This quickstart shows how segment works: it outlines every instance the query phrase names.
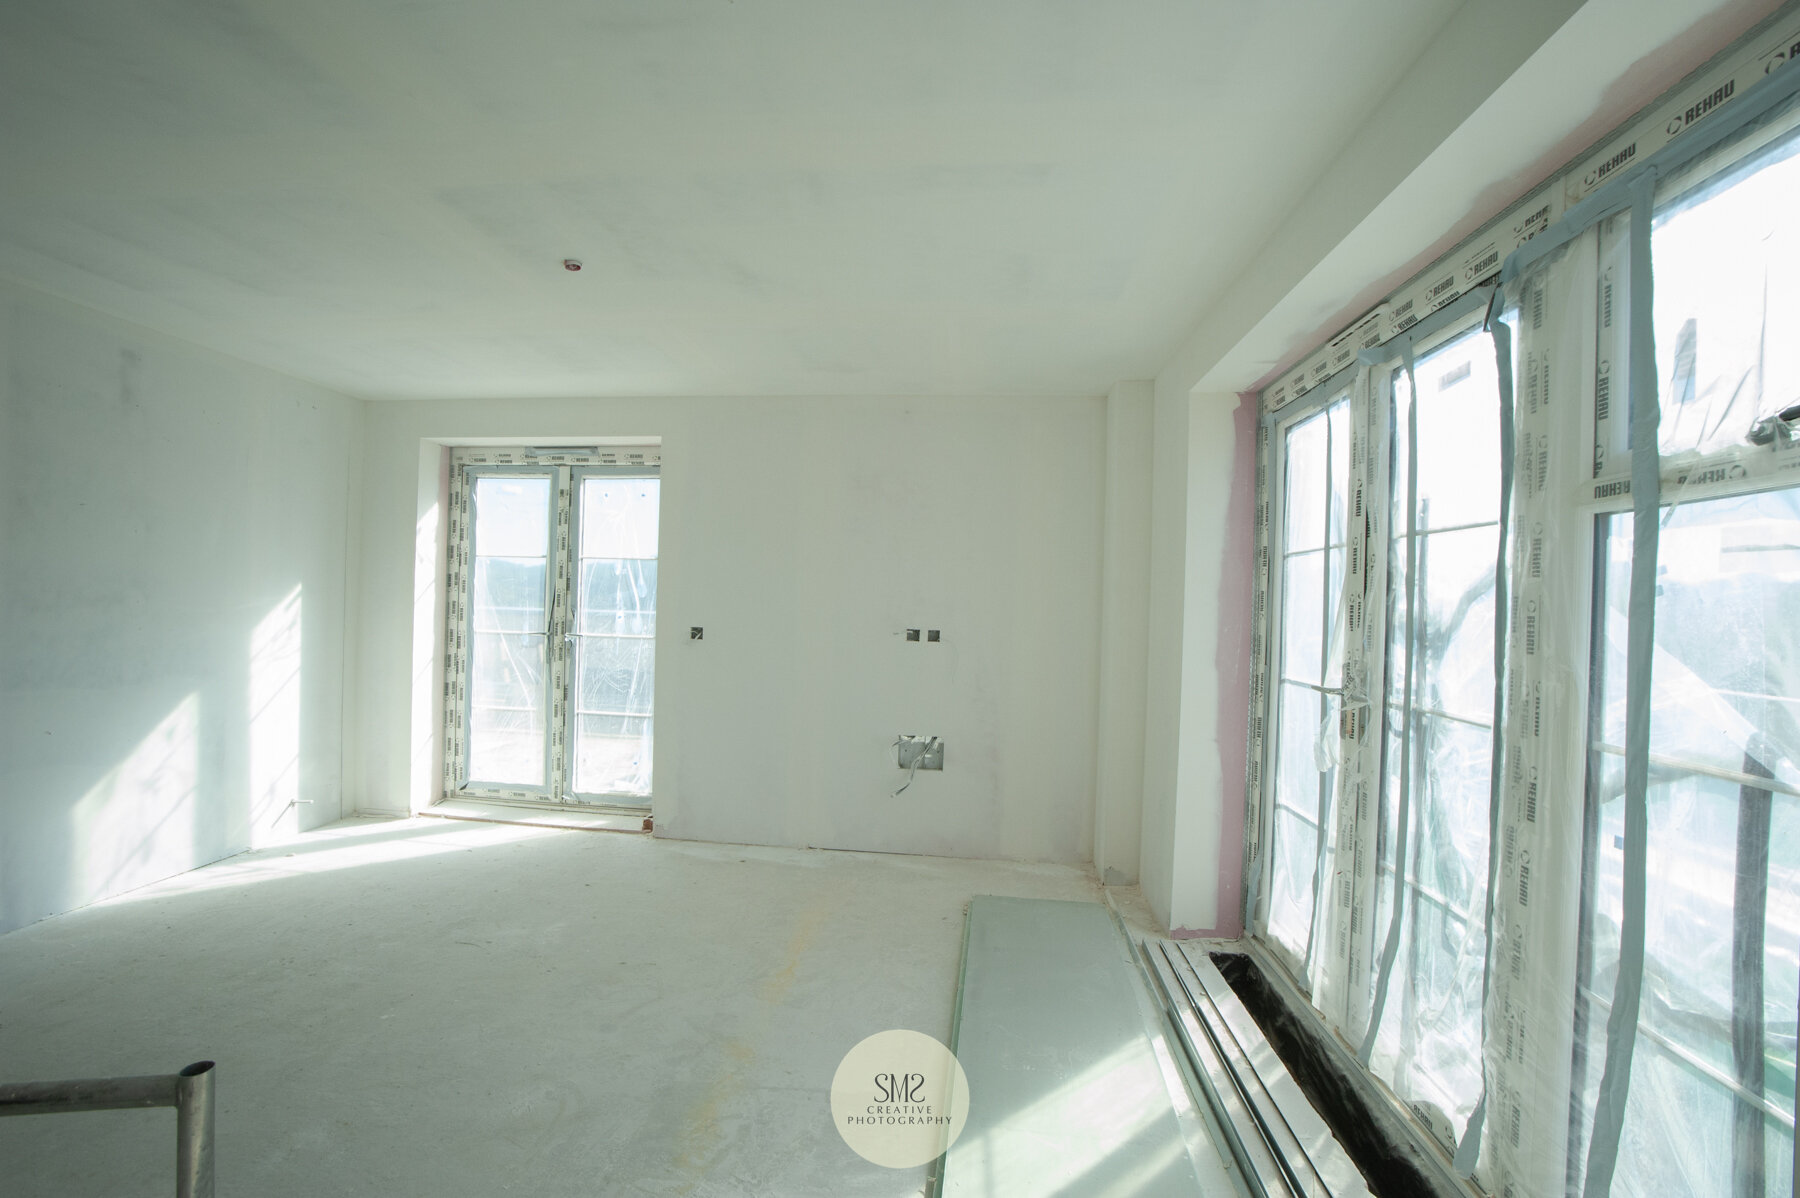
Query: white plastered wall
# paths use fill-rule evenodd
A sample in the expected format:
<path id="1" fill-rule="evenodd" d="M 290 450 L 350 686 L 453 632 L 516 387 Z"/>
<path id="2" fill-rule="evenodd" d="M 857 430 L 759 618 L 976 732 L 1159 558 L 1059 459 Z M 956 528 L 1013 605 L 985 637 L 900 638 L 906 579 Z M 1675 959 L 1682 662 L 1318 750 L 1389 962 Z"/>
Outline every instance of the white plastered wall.
<path id="1" fill-rule="evenodd" d="M 1241 757 L 1230 742 L 1243 734 L 1237 706 L 1249 698 L 1228 666 L 1236 661 L 1249 631 L 1243 612 L 1228 599 L 1249 564 L 1234 528 L 1233 487 L 1252 466 L 1242 434 L 1237 395 L 1188 394 L 1160 385 L 1156 390 L 1150 529 L 1149 653 L 1144 743 L 1141 868 L 1143 892 L 1156 916 L 1175 934 L 1235 935 L 1242 927 L 1235 901 L 1242 847 Z M 1225 766 L 1230 759 L 1238 768 L 1236 787 Z M 1221 686 L 1221 663 L 1227 664 L 1227 685 Z"/>
<path id="2" fill-rule="evenodd" d="M 340 815 L 346 546 L 363 404 L 24 288 L 0 282 L 0 726 L 0 932 L 137 887 Z"/>
<path id="3" fill-rule="evenodd" d="M 706 840 L 1085 863 L 1093 854 L 1105 413 L 1102 399 L 707 399 L 402 402 L 370 405 L 364 479 L 362 622 L 357 649 L 355 803 L 363 811 L 413 811 L 436 797 L 436 673 L 442 611 L 430 593 L 441 552 L 438 465 L 443 444 L 522 435 L 542 445 L 660 437 L 663 457 L 654 812 L 657 834 Z M 892 743 L 899 732 L 942 736 L 948 746 L 944 773 L 922 773 L 902 796 Z M 940 644 L 905 642 L 907 627 L 942 629 Z"/>
<path id="4" fill-rule="evenodd" d="M 1152 477 L 1153 389 L 1149 381 L 1127 381 L 1116 384 L 1107 397 L 1104 532 L 1099 640 L 1100 680 L 1096 761 L 1094 863 L 1097 875 L 1109 884 L 1134 884 L 1139 879 L 1143 782 L 1149 588 L 1151 482 Z"/>

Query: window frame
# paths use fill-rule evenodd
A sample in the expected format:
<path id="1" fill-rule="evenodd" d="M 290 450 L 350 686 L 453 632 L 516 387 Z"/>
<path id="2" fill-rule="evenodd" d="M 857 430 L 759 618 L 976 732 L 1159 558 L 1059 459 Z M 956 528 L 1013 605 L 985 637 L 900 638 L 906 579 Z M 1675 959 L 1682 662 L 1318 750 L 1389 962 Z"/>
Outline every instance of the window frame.
<path id="1" fill-rule="evenodd" d="M 594 477 L 661 478 L 660 453 L 653 450 L 493 450 L 471 448 L 451 450 L 444 652 L 443 756 L 436 801 L 466 800 L 538 807 L 557 807 L 635 815 L 648 813 L 654 798 L 654 753 L 649 793 L 575 792 L 576 720 L 574 610 L 579 584 L 580 483 Z M 475 691 L 470 682 L 474 636 L 475 486 L 486 477 L 545 477 L 551 481 L 546 554 L 544 783 L 535 785 L 475 781 L 469 775 L 469 748 Z M 654 710 L 645 719 L 655 728 Z"/>
<path id="2" fill-rule="evenodd" d="M 1269 684 L 1264 715 L 1269 730 L 1263 745 L 1262 791 L 1260 841 L 1269 857 L 1268 881 L 1256 896 L 1251 925 L 1303 994 L 1313 993 L 1311 970 L 1268 930 L 1273 897 L 1273 877 L 1276 816 L 1279 803 L 1280 703 L 1286 665 L 1282 621 L 1286 608 L 1285 565 L 1288 555 L 1284 547 L 1288 503 L 1286 438 L 1295 428 L 1316 418 L 1329 422 L 1331 409 L 1345 403 L 1348 425 L 1355 420 L 1353 394 L 1347 377 L 1318 388 L 1308 402 L 1298 402 L 1276 414 L 1269 426 L 1272 462 L 1270 480 L 1271 507 L 1268 582 L 1267 676 Z M 1324 586 L 1329 595 L 1330 531 L 1319 549 L 1325 555 Z M 1325 493 L 1331 494 L 1331 456 L 1329 431 L 1325 459 Z M 1328 659 L 1331 614 L 1328 610 L 1320 656 Z M 1319 919 L 1326 897 L 1322 891 L 1314 903 L 1314 920 Z M 1346 511 L 1346 563 L 1351 524 Z M 1322 685 L 1327 669 L 1318 689 L 1322 697 L 1335 691 Z M 1315 854 L 1315 862 L 1329 858 L 1329 850 Z M 1342 678 L 1334 693 L 1341 695 Z M 1335 812 L 1335 794 L 1330 805 Z M 1322 828 L 1319 835 L 1330 838 Z"/>

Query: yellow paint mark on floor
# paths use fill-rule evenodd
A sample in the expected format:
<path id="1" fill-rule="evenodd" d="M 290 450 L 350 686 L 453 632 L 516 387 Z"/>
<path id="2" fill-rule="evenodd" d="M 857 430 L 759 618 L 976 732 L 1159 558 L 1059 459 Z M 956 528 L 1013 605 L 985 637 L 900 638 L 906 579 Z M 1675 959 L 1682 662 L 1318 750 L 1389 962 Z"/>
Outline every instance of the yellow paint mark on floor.
<path id="1" fill-rule="evenodd" d="M 763 1039 L 773 1010 L 785 1000 L 795 984 L 800 963 L 816 939 L 833 905 L 829 903 L 819 903 L 801 914 L 784 953 L 781 966 L 758 987 L 759 1008 L 748 1014 L 741 1032 L 723 1045 L 724 1065 L 700 1100 L 690 1109 L 678 1140 L 680 1146 L 675 1162 L 679 1170 L 694 1176 L 694 1180 L 679 1192 L 688 1194 L 707 1174 L 725 1146 L 719 1121 L 723 1109 L 745 1089 L 746 1073 L 757 1057 L 755 1045 Z"/>
<path id="2" fill-rule="evenodd" d="M 803 915 L 788 945 L 782 967 L 767 979 L 759 989 L 759 998 L 769 1006 L 780 1005 L 792 988 L 801 958 L 808 950 L 827 917 L 827 908 L 821 905 L 811 909 Z"/>

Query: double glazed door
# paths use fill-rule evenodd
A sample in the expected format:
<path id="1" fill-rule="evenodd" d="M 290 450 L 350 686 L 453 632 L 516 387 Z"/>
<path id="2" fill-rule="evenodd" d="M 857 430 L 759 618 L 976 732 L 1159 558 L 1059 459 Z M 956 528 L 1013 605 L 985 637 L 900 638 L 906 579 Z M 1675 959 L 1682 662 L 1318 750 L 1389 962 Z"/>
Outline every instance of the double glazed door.
<path id="1" fill-rule="evenodd" d="M 576 455 L 558 454 L 552 464 L 464 464 L 454 480 L 446 700 L 446 795 L 525 802 L 643 806 L 651 797 L 659 482 L 655 466 L 568 463 Z"/>

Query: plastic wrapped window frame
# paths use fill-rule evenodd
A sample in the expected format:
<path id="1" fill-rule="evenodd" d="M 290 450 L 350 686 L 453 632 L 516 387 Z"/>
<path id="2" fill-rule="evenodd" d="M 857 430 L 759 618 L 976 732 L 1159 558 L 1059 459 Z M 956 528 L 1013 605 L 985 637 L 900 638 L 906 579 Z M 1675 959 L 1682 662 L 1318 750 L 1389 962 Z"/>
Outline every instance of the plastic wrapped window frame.
<path id="1" fill-rule="evenodd" d="M 1269 758 L 1259 762 L 1258 773 L 1265 781 L 1256 806 L 1248 814 L 1246 826 L 1254 830 L 1253 841 L 1273 848 L 1278 772 L 1273 756 L 1279 743 L 1280 680 L 1284 670 L 1280 616 L 1284 602 L 1282 583 L 1287 484 L 1285 460 L 1279 450 L 1290 430 L 1348 398 L 1354 420 L 1354 397 L 1351 393 L 1357 371 L 1353 366 L 1314 390 L 1305 399 L 1263 419 L 1258 429 L 1259 453 L 1268 462 L 1268 495 L 1279 497 L 1262 509 L 1259 524 L 1266 515 L 1268 528 L 1258 530 L 1260 561 L 1256 606 L 1267 609 L 1270 622 L 1259 631 L 1260 643 L 1253 645 L 1253 653 L 1265 662 L 1268 687 L 1264 749 Z M 1267 931 L 1272 889 L 1265 887 L 1260 858 L 1252 856 L 1246 896 L 1253 923 L 1269 950 L 1305 992 L 1312 988 L 1311 964 L 1319 948 L 1298 959 Z M 1320 825 L 1315 854 L 1313 917 L 1316 923 L 1323 905 L 1319 890 L 1331 866 L 1325 826 Z M 1326 819 L 1334 818 L 1336 795 L 1325 796 Z M 1346 560 L 1352 531 L 1346 514 Z M 1337 613 L 1327 613 L 1327 626 L 1339 624 Z M 1324 462 L 1329 492 L 1330 452 Z M 1325 552 L 1325 572 L 1329 571 L 1330 554 Z M 1309 934 L 1310 945 L 1318 932 L 1316 926 Z M 1329 643 L 1329 626 L 1323 639 Z"/>
<path id="2" fill-rule="evenodd" d="M 571 789 L 575 750 L 570 686 L 573 658 L 572 630 L 580 479 L 588 477 L 660 477 L 660 446 L 546 448 L 470 446 L 451 448 L 446 557 L 441 799 L 476 799 L 518 804 L 617 808 L 637 813 L 650 803 L 652 796 L 577 794 Z M 551 539 L 546 603 L 548 720 L 544 785 L 534 787 L 471 782 L 468 773 L 471 690 L 469 676 L 472 647 L 473 493 L 477 478 L 509 475 L 549 477 L 553 480 Z"/>
<path id="3" fill-rule="evenodd" d="M 1634 273 L 1642 280 L 1632 299 L 1633 334 L 1631 352 L 1633 363 L 1648 361 L 1648 369 L 1633 370 L 1634 376 L 1648 380 L 1648 401 L 1633 404 L 1639 419 L 1649 420 L 1654 410 L 1654 352 L 1648 343 L 1650 302 L 1648 252 L 1651 205 L 1656 178 L 1693 162 L 1739 134 L 1800 92 L 1800 71 L 1776 71 L 1742 98 L 1727 121 L 1717 121 L 1666 147 L 1570 209 L 1560 221 L 1510 255 L 1504 266 L 1502 284 L 1515 280 L 1610 216 L 1635 210 L 1634 227 L 1641 227 L 1641 269 Z M 1259 593 L 1252 609 L 1257 623 L 1253 636 L 1253 668 L 1266 680 L 1269 648 L 1276 636 L 1274 608 L 1269 603 L 1271 556 L 1267 546 L 1277 524 L 1268 504 L 1269 482 L 1278 471 L 1278 440 L 1267 434 L 1277 414 L 1265 412 L 1259 437 L 1258 568 L 1255 585 Z M 1251 772 L 1247 799 L 1258 828 L 1271 781 L 1266 756 L 1269 741 L 1263 719 L 1272 698 L 1265 682 L 1252 681 L 1252 695 L 1259 708 L 1251 714 Z M 1616 1144 L 1616 1124 L 1624 1108 L 1623 1080 L 1629 1076 L 1630 1051 L 1626 1043 L 1635 1036 L 1635 1002 L 1615 1003 L 1621 1025 L 1631 1021 L 1631 1036 L 1610 1036 L 1608 1072 L 1614 1075 L 1602 1104 L 1612 1112 L 1601 1116 Z M 1634 442 L 1649 449 L 1637 453 L 1632 474 L 1640 476 L 1632 506 L 1646 509 L 1641 515 L 1652 516 L 1658 511 L 1661 472 L 1655 448 L 1654 424 L 1650 423 Z M 1263 930 L 1254 917 L 1259 911 L 1262 846 L 1267 844 L 1266 836 L 1256 836 L 1246 848 L 1256 854 L 1247 866 L 1246 923 L 1259 937 Z M 1590 1195 L 1604 1194 L 1610 1183 L 1612 1162 L 1605 1146 L 1585 1163 L 1582 1191 Z M 1471 1121 L 1471 1135 L 1458 1156 L 1458 1166 L 1481 1181 L 1486 1170 L 1474 1170 L 1482 1129 L 1479 1114 L 1485 1110 L 1485 1096 L 1477 1118 Z M 1633 751 L 1639 759 L 1633 768 L 1637 778 L 1627 786 L 1628 802 L 1635 793 L 1639 845 L 1634 855 L 1641 856 L 1643 752 L 1642 744 Z M 1314 391 L 1333 398 L 1356 371 L 1354 367 L 1340 372 Z M 1654 577 L 1654 548 L 1644 555 L 1645 567 L 1637 569 L 1641 576 Z M 1424 330 L 1422 322 L 1406 335 L 1416 343 Z M 1642 907 L 1642 879 L 1639 867 L 1635 901 Z M 1647 622 L 1632 639 L 1643 642 L 1649 634 Z M 1533 1098 L 1554 1102 L 1560 1096 L 1542 1093 Z M 1589 538 L 1595 507 L 1586 511 Z M 1641 909 L 1635 934 L 1641 951 Z M 1490 935 L 1489 951 L 1490 971 L 1493 966 L 1493 943 Z M 1640 712 L 1634 722 L 1641 725 L 1647 716 Z M 1279 417 L 1285 422 L 1290 410 L 1283 408 Z M 1494 880 L 1490 876 L 1490 914 Z M 1345 1024 L 1332 1019 L 1341 1032 Z M 1341 788 L 1345 771 L 1339 770 Z M 1510 404 L 1511 394 L 1502 397 Z"/>
<path id="4" fill-rule="evenodd" d="M 1384 444 L 1388 434 L 1384 405 L 1372 401 L 1371 395 L 1385 395 L 1391 371 L 1401 367 L 1401 341 L 1429 350 L 1478 326 L 1492 289 L 1484 287 L 1468 293 L 1427 318 L 1394 342 L 1370 351 L 1295 402 L 1260 417 L 1258 432 L 1259 499 L 1256 511 L 1256 575 L 1253 581 L 1253 693 L 1250 809 L 1246 823 L 1253 831 L 1247 850 L 1246 925 L 1256 931 L 1305 991 L 1312 988 L 1291 956 L 1266 936 L 1269 880 L 1263 847 L 1268 845 L 1274 805 L 1276 728 L 1280 658 L 1280 571 L 1285 473 L 1280 450 L 1287 430 L 1347 397 L 1350 401 L 1351 470 L 1346 575 L 1352 555 L 1360 562 L 1379 562 L 1386 554 L 1385 541 L 1374 537 L 1363 520 L 1356 496 L 1360 485 L 1367 514 L 1385 537 L 1385 495 L 1374 505 L 1372 489 L 1386 480 L 1385 456 L 1368 454 L 1367 446 Z M 1347 585 L 1340 592 L 1340 609 L 1332 623 L 1344 623 L 1346 644 L 1359 635 L 1364 623 L 1348 619 L 1343 609 L 1351 594 Z M 1383 632 L 1383 617 L 1377 613 L 1367 624 L 1373 635 Z M 1354 655 L 1345 650 L 1344 669 L 1352 670 Z M 1381 546 L 1375 559 L 1367 555 L 1370 544 Z"/>

